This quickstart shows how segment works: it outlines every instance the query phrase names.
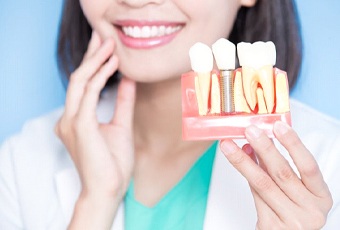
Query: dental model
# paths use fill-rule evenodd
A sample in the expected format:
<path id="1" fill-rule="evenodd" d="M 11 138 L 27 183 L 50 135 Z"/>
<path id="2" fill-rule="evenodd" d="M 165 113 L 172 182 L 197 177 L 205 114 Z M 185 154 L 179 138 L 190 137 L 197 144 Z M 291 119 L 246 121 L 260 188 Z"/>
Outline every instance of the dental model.
<path id="1" fill-rule="evenodd" d="M 283 121 L 291 125 L 291 120 L 289 104 L 289 87 L 286 72 L 280 70 L 274 67 L 276 63 L 276 52 L 275 45 L 271 42 L 239 43 L 237 46 L 237 51 L 241 68 L 235 69 L 235 45 L 225 39 L 220 39 L 212 45 L 212 49 L 219 71 L 212 70 L 211 52 L 210 48 L 201 43 L 194 45 L 189 53 L 193 71 L 182 75 L 182 113 L 183 139 L 188 140 L 216 140 L 224 138 L 245 138 L 245 129 L 250 125 L 255 125 L 262 129 L 270 137 L 275 137 L 272 130 L 273 126 L 276 121 Z M 198 57 L 198 55 L 204 55 L 204 57 Z"/>
<path id="2" fill-rule="evenodd" d="M 218 76 L 214 73 L 212 75 L 211 98 L 210 96 L 211 102 L 211 106 L 210 113 L 213 114 L 220 114 L 222 110 L 222 108 L 221 107 L 223 103 L 222 102 L 220 83 Z"/>
<path id="3" fill-rule="evenodd" d="M 235 68 L 235 64 L 236 46 L 232 43 L 226 39 L 222 38 L 215 42 L 212 46 L 213 53 L 219 70 L 220 70 L 220 90 L 221 106 L 222 112 L 227 113 L 231 113 L 235 111 L 234 100 L 234 92 L 233 77 Z"/>
<path id="4" fill-rule="evenodd" d="M 202 43 L 198 42 L 190 48 L 189 53 L 191 64 L 192 69 L 196 72 L 197 76 L 195 78 L 195 86 L 198 104 L 199 111 L 199 115 L 207 115 L 208 111 L 208 105 L 210 92 L 211 82 L 211 72 L 213 68 L 213 55 L 210 47 Z"/>
<path id="5" fill-rule="evenodd" d="M 276 107 L 275 112 L 278 113 L 284 113 L 290 111 L 289 100 L 289 93 L 288 89 L 289 87 L 286 75 L 282 73 L 278 73 L 276 76 L 275 82 L 276 96 Z"/>
<path id="6" fill-rule="evenodd" d="M 242 76 L 240 71 L 237 71 L 235 75 L 234 82 L 234 94 L 235 108 L 235 112 L 240 112 L 251 113 L 250 109 L 245 98 L 243 90 Z"/>

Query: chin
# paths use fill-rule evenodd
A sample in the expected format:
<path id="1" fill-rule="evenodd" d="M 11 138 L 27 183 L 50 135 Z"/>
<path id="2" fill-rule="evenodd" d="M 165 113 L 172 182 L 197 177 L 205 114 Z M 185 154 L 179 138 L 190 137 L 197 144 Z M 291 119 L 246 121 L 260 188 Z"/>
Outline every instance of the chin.
<path id="1" fill-rule="evenodd" d="M 158 83 L 164 81 L 166 81 L 172 79 L 180 79 L 180 77 L 172 77 L 168 76 L 168 77 L 161 74 L 141 74 L 141 72 L 136 71 L 132 70 L 128 71 L 119 70 L 122 75 L 130 79 L 140 83 Z"/>
<path id="2" fill-rule="evenodd" d="M 120 65 L 119 72 L 124 76 L 137 82 L 144 83 L 154 83 L 165 82 L 171 80 L 180 80 L 181 74 L 185 72 L 184 70 L 183 72 L 177 71 L 171 71 L 167 68 L 150 68 L 149 69 L 150 65 L 147 65 L 147 67 L 133 68 L 131 68 L 129 64 L 129 68 L 124 68 L 124 65 Z"/>

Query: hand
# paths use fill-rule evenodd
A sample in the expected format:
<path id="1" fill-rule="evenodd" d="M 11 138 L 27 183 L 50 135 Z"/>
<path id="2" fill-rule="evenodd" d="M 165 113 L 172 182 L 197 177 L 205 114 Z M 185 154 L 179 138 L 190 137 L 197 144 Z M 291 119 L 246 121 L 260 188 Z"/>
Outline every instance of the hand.
<path id="1" fill-rule="evenodd" d="M 276 122 L 274 126 L 274 133 L 279 142 L 286 148 L 299 172 L 300 176 L 295 173 L 287 161 L 280 153 L 270 139 L 265 135 L 263 131 L 254 126 L 248 127 L 246 131 L 246 137 L 250 144 L 245 145 L 241 150 L 232 140 L 226 140 L 221 143 L 221 148 L 229 162 L 248 180 L 254 199 L 258 218 L 256 229 L 320 229 L 326 222 L 327 216 L 332 206 L 332 197 L 315 160 L 312 155 L 303 144 L 293 129 L 283 122 Z"/>
<path id="2" fill-rule="evenodd" d="M 115 210 L 111 211 L 111 207 L 118 206 L 128 187 L 129 181 L 132 174 L 134 159 L 134 145 L 132 131 L 133 112 L 135 97 L 135 84 L 133 81 L 123 78 L 119 86 L 118 91 L 115 113 L 111 121 L 106 124 L 100 124 L 97 119 L 96 113 L 96 109 L 100 93 L 110 76 L 117 70 L 118 62 L 117 56 L 113 55 L 114 47 L 114 40 L 108 39 L 102 43 L 97 33 L 94 31 L 88 49 L 80 66 L 71 76 L 66 98 L 65 110 L 63 115 L 56 126 L 56 132 L 67 148 L 76 167 L 80 176 L 82 187 L 82 191 L 76 206 L 76 212 L 78 211 L 77 206 L 93 208 L 101 206 L 100 209 L 104 210 L 103 206 L 106 205 L 110 210 L 108 218 L 113 218 Z M 83 218 L 82 223 L 88 222 L 90 218 Z M 93 214 L 95 210 L 90 210 Z M 78 215 L 74 214 L 74 218 Z M 106 226 L 110 226 L 109 222 Z"/>

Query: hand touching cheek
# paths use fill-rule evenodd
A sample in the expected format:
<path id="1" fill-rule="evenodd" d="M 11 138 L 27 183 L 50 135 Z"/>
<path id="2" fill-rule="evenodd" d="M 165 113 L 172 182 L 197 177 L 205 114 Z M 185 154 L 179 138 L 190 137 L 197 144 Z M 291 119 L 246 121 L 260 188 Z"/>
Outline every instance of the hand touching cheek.
<path id="1" fill-rule="evenodd" d="M 120 83 L 118 91 L 115 113 L 110 123 L 104 124 L 97 122 L 96 110 L 100 93 L 110 76 L 117 70 L 118 62 L 117 56 L 113 55 L 114 42 L 111 38 L 102 42 L 95 31 L 90 41 L 88 49 L 80 66 L 71 76 L 66 98 L 65 112 L 56 126 L 56 132 L 67 148 L 75 164 L 81 179 L 82 189 L 81 194 L 77 202 L 70 228 L 83 229 L 106 229 L 111 226 L 117 208 L 127 188 L 132 173 L 134 160 L 134 147 L 132 131 L 132 125 L 135 95 L 135 83 L 130 80 L 123 78 Z"/>

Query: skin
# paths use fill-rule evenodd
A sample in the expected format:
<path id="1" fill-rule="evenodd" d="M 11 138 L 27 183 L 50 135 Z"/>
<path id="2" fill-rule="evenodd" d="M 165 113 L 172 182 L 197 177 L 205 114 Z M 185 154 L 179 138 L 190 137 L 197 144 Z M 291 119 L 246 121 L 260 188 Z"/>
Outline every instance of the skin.
<path id="1" fill-rule="evenodd" d="M 130 179 L 134 177 L 136 199 L 145 205 L 151 206 L 157 203 L 185 174 L 201 154 L 210 146 L 212 142 L 185 142 L 181 140 L 181 118 L 180 75 L 190 70 L 188 50 L 195 42 L 200 41 L 210 45 L 221 37 L 227 37 L 232 27 L 233 21 L 240 6 L 252 6 L 256 0 L 217 0 L 213 1 L 175 0 L 99 0 L 95 2 L 91 0 L 80 0 L 83 11 L 94 31 L 88 49 L 80 66 L 71 76 L 66 99 L 65 112 L 56 126 L 56 132 L 67 148 L 76 166 L 81 179 L 82 190 L 75 207 L 69 229 L 104 229 L 110 229 L 117 209 L 128 187 Z M 277 138 L 289 152 L 300 173 L 301 178 L 294 173 L 268 137 L 255 127 L 249 127 L 246 132 L 250 145 L 245 145 L 242 150 L 231 140 L 221 141 L 221 148 L 227 158 L 244 176 L 248 181 L 252 191 L 258 215 L 257 229 L 266 229 L 275 225 L 279 229 L 317 229 L 323 226 L 332 204 L 331 196 L 313 157 L 303 145 L 294 131 L 279 122 L 274 129 Z M 139 50 L 126 47 L 122 44 L 112 23 L 122 19 L 134 19 L 180 21 L 186 25 L 172 42 L 158 48 Z M 95 111 L 99 99 L 99 95 L 107 80 L 117 69 L 125 76 L 119 86 L 114 115 L 109 123 L 103 124 L 98 122 Z M 215 9 L 225 9 L 217 13 Z"/>

